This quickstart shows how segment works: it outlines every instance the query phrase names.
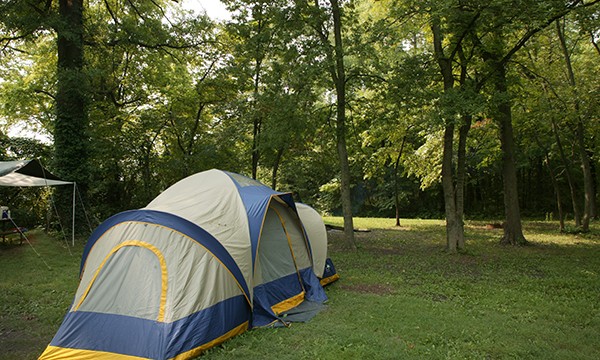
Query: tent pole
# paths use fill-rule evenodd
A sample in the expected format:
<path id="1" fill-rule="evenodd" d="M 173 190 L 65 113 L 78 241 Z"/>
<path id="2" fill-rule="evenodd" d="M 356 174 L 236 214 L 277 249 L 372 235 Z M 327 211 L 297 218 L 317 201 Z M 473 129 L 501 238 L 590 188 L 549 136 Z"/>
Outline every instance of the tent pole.
<path id="1" fill-rule="evenodd" d="M 76 200 L 75 202 L 76 194 L 76 182 L 73 182 L 73 187 L 72 206 L 72 245 L 74 248 L 75 244 L 75 214 Z"/>

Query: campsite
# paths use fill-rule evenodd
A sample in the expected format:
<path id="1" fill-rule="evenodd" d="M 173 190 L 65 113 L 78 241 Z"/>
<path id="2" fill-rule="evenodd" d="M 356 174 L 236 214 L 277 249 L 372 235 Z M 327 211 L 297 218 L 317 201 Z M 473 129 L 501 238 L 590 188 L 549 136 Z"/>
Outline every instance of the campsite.
<path id="1" fill-rule="evenodd" d="M 519 1 L 407 0 L 1 0 L 0 9 L 0 359 L 81 360 L 278 358 L 291 359 L 600 359 L 600 61 L 600 0 L 523 0 Z"/>
<path id="2" fill-rule="evenodd" d="M 261 358 L 306 359 L 404 358 L 409 359 L 502 359 L 509 358 L 594 359 L 599 357 L 598 272 L 600 265 L 600 240 L 597 227 L 594 235 L 562 235 L 555 232 L 556 222 L 525 222 L 525 232 L 536 244 L 530 247 L 508 248 L 497 245 L 498 230 L 486 230 L 484 222 L 469 222 L 467 228 L 471 241 L 469 253 L 457 258 L 443 251 L 443 221 L 402 219 L 406 225 L 402 228 L 394 228 L 392 219 L 359 219 L 356 224 L 373 231 L 358 234 L 359 253 L 344 252 L 340 231 L 331 232 L 330 253 L 342 278 L 327 288 L 328 307 L 309 322 L 293 324 L 290 328 L 258 329 L 244 333 L 207 352 L 201 359 Z M 71 257 L 61 245 L 41 233 L 32 235 L 33 243 L 51 264 L 50 272 L 27 246 L 1 247 L 0 266 L 3 276 L 0 282 L 0 300 L 2 304 L 0 327 L 1 359 L 36 359 L 55 332 L 72 300 L 78 281 L 79 260 L 83 247 L 80 243 Z M 327 223 L 341 224 L 341 218 L 326 218 Z"/>

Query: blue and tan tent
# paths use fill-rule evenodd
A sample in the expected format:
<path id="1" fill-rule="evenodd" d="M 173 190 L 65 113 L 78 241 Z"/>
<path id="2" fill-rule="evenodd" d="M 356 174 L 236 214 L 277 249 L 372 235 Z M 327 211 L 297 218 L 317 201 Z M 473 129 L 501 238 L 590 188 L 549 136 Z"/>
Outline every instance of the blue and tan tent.
<path id="1" fill-rule="evenodd" d="M 188 359 L 252 327 L 266 326 L 282 322 L 281 314 L 297 308 L 304 302 L 323 303 L 326 296 L 315 274 L 310 246 L 291 194 L 277 192 L 247 177 L 218 170 L 209 170 L 183 179 L 166 190 L 143 209 L 123 212 L 108 219 L 95 230 L 84 249 L 80 272 L 80 283 L 73 302 L 62 324 L 40 359 L 82 359 Z"/>

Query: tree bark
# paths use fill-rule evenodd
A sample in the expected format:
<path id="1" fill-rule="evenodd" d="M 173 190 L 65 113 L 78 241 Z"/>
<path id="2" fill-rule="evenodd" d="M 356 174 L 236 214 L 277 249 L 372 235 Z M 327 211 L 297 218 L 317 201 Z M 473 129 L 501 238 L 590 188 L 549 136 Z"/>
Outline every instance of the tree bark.
<path id="1" fill-rule="evenodd" d="M 442 185 L 443 189 L 446 218 L 446 228 L 447 250 L 452 253 L 456 252 L 458 249 L 458 245 L 461 234 L 459 234 L 461 227 L 459 223 L 459 217 L 457 211 L 455 199 L 455 190 L 452 173 L 453 173 L 452 157 L 453 153 L 453 146 L 454 126 L 452 123 L 448 123 L 445 128 L 443 146 L 442 175 Z"/>
<path id="2" fill-rule="evenodd" d="M 258 103 L 259 90 L 261 66 L 262 64 L 262 59 L 258 58 L 255 61 L 255 73 L 253 95 L 254 93 L 253 106 L 253 138 L 251 154 L 251 166 L 252 178 L 256 180 L 257 179 L 258 165 L 260 157 L 260 148 L 259 150 L 262 119 L 261 115 L 259 114 Z"/>
<path id="3" fill-rule="evenodd" d="M 557 21 L 556 26 L 560 44 L 565 60 L 569 82 L 572 89 L 573 97 L 573 104 L 575 112 L 576 125 L 575 134 L 583 173 L 584 193 L 584 209 L 581 224 L 581 229 L 585 232 L 589 231 L 589 226 L 593 208 L 592 203 L 595 197 L 590 162 L 586 149 L 585 142 L 585 131 L 583 121 L 580 112 L 580 104 L 578 94 L 576 88 L 576 82 L 574 72 L 572 66 L 570 54 L 568 50 L 565 37 L 559 21 Z"/>
<path id="4" fill-rule="evenodd" d="M 552 118 L 552 127 L 556 142 L 558 151 L 565 169 L 565 173 L 570 192 L 573 213 L 576 227 L 581 227 L 581 217 L 577 200 L 573 177 L 570 168 L 570 164 L 566 156 L 563 148 L 562 143 L 556 122 Z"/>
<path id="5" fill-rule="evenodd" d="M 465 244 L 464 227 L 464 208 L 466 173 L 466 146 L 468 133 L 470 129 L 472 121 L 472 116 L 467 114 L 463 116 L 464 122 L 459 129 L 459 141 L 457 155 L 456 203 L 456 210 L 459 229 L 458 234 L 457 245 L 458 249 L 464 249 Z"/>
<path id="6" fill-rule="evenodd" d="M 495 91 L 499 96 L 498 102 L 496 106 L 496 116 L 500 129 L 500 135 L 502 155 L 502 167 L 505 215 L 504 234 L 500 243 L 514 245 L 525 245 L 527 242 L 523 234 L 521 221 L 518 192 L 518 185 L 517 174 L 514 156 L 514 137 L 512 123 L 512 118 L 511 103 L 508 97 L 508 89 L 506 79 L 506 73 L 505 64 L 496 62 L 494 65 L 494 73 L 493 79 Z"/>
<path id="7" fill-rule="evenodd" d="M 344 232 L 347 245 L 352 249 L 357 249 L 354 238 L 351 193 L 351 183 L 349 162 L 346 141 L 346 101 L 345 97 L 346 93 L 346 79 L 344 63 L 344 55 L 341 31 L 341 13 L 338 0 L 330 0 L 334 27 L 334 52 L 336 68 L 336 77 L 334 80 L 335 84 L 337 101 L 336 114 L 336 142 L 339 161 L 340 165 L 341 195 L 342 208 L 344 221 Z"/>
<path id="8" fill-rule="evenodd" d="M 550 160 L 547 152 L 545 152 L 546 162 L 547 167 L 550 175 L 556 198 L 558 214 L 559 218 L 559 226 L 560 232 L 564 232 L 565 228 L 561 197 L 560 192 L 560 188 L 557 181 L 553 170 L 550 164 Z"/>
<path id="9" fill-rule="evenodd" d="M 534 137 L 537 144 L 544 152 L 545 163 L 548 170 L 555 194 L 559 219 L 559 228 L 560 232 L 564 232 L 565 228 L 563 210 L 562 206 L 562 202 L 560 192 L 560 188 L 556 179 L 556 176 L 552 167 L 550 163 L 550 158 L 547 150 L 542 144 L 540 140 L 536 137 Z"/>
<path id="10" fill-rule="evenodd" d="M 406 139 L 406 133 L 402 140 L 401 146 L 396 159 L 394 166 L 394 192 L 395 214 L 395 226 L 399 227 L 401 226 L 400 221 L 400 213 L 399 206 L 400 208 L 399 195 L 399 179 L 398 172 L 400 160 L 403 153 L 404 148 Z"/>
<path id="11" fill-rule="evenodd" d="M 277 150 L 276 156 L 273 164 L 272 171 L 272 175 L 271 188 L 276 191 L 277 185 L 277 176 L 280 163 L 283 156 L 284 150 L 284 146 L 280 146 Z"/>
<path id="12" fill-rule="evenodd" d="M 589 152 L 588 151 L 588 156 L 590 159 L 590 166 L 592 181 L 592 186 L 593 190 L 592 192 L 594 195 L 591 202 L 592 207 L 591 210 L 591 218 L 597 220 L 598 218 L 598 209 L 596 201 L 597 187 L 598 180 L 596 166 L 594 160 L 594 154 Z"/>
<path id="13" fill-rule="evenodd" d="M 464 181 L 454 182 L 454 170 L 453 161 L 454 151 L 453 146 L 455 125 L 453 119 L 445 119 L 445 125 L 443 141 L 442 170 L 442 184 L 446 222 L 446 229 L 447 251 L 453 253 L 464 247 L 464 230 L 462 214 L 463 205 L 462 205 L 464 190 L 458 188 L 464 186 Z M 440 29 L 439 18 L 433 17 L 431 25 L 434 39 L 434 53 L 442 75 L 444 88 L 444 92 L 447 93 L 453 90 L 455 81 L 452 66 L 452 59 L 445 56 L 442 45 L 443 41 L 443 37 Z M 466 140 L 466 132 L 463 133 L 465 137 L 461 140 Z"/>
<path id="14" fill-rule="evenodd" d="M 87 131 L 88 123 L 86 102 L 87 98 L 86 78 L 83 71 L 84 61 L 83 34 L 83 0 L 59 0 L 60 25 L 56 27 L 58 52 L 57 75 L 56 116 L 54 131 L 55 163 L 58 176 L 76 182 L 82 196 L 85 197 L 89 175 L 88 164 L 88 141 Z M 70 213 L 64 209 L 71 209 L 70 203 L 72 189 L 60 188 L 57 192 L 57 202 L 63 213 Z"/>

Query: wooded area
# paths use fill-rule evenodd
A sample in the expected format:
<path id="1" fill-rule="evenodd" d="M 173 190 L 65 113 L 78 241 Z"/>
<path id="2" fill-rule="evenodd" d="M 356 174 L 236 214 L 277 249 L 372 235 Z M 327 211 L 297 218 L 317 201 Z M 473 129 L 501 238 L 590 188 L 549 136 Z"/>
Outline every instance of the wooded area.
<path id="1" fill-rule="evenodd" d="M 600 116 L 600 0 L 490 1 L 336 0 L 292 1 L 224 0 L 233 18 L 221 22 L 182 10 L 180 4 L 171 0 L 4 0 L 0 2 L 0 125 L 1 160 L 38 157 L 62 178 L 78 182 L 89 211 L 100 221 L 121 210 L 143 207 L 162 190 L 187 175 L 214 167 L 249 175 L 279 190 L 293 192 L 297 201 L 306 202 L 327 213 L 343 215 L 347 245 L 354 248 L 352 215 L 394 217 L 421 217 L 446 218 L 447 248 L 453 252 L 465 247 L 464 218 L 504 219 L 503 244 L 525 244 L 520 217 L 561 219 L 560 230 L 588 231 L 591 220 L 597 217 Z M 47 193 L 22 191 L 15 195 L 2 190 L 2 194 L 23 209 L 22 217 L 45 217 Z M 49 137 L 50 143 L 7 135 L 15 125 Z"/>

